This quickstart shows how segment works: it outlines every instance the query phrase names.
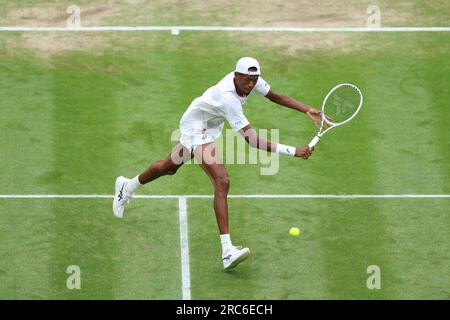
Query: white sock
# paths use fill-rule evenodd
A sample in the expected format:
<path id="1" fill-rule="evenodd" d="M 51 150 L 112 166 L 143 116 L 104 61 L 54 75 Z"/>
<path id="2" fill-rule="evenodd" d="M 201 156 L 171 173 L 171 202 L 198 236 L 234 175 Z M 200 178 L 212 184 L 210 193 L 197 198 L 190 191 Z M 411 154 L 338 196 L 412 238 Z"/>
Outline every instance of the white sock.
<path id="1" fill-rule="evenodd" d="M 222 247 L 222 251 L 223 255 L 232 247 L 232 244 L 231 239 L 229 234 L 221 234 L 220 237 Z"/>
<path id="2" fill-rule="evenodd" d="M 138 176 L 136 176 L 128 182 L 126 186 L 127 192 L 131 194 L 135 192 L 138 188 L 142 186 L 142 185 L 139 181 Z"/>

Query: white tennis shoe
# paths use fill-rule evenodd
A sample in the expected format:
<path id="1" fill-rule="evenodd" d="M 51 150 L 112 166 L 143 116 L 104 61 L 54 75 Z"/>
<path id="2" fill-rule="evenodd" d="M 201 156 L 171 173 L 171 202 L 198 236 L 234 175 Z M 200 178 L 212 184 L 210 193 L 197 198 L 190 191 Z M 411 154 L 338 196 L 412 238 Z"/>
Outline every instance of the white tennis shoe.
<path id="1" fill-rule="evenodd" d="M 240 246 L 236 247 L 234 245 L 231 249 L 226 252 L 223 258 L 223 266 L 225 270 L 228 270 L 233 268 L 243 261 L 248 258 L 250 252 L 249 248 L 244 247 Z"/>
<path id="2" fill-rule="evenodd" d="M 114 215 L 118 218 L 123 218 L 123 217 L 125 206 L 130 198 L 132 197 L 132 194 L 129 194 L 126 190 L 126 186 L 129 181 L 130 180 L 122 176 L 120 176 L 116 179 L 115 188 L 115 193 L 113 203 L 113 211 Z"/>

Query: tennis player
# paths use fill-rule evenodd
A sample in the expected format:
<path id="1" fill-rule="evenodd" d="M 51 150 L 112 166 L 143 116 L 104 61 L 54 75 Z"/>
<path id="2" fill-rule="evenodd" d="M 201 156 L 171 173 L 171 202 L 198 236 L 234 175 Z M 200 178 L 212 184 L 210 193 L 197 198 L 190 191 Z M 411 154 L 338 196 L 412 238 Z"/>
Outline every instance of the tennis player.
<path id="1" fill-rule="evenodd" d="M 261 70 L 258 61 L 249 57 L 242 57 L 237 63 L 235 70 L 226 75 L 220 82 L 206 90 L 203 95 L 193 100 L 181 119 L 180 124 L 181 136 L 179 142 L 165 159 L 156 161 L 142 173 L 131 179 L 121 176 L 116 179 L 113 206 L 114 215 L 119 218 L 123 217 L 126 203 L 136 190 L 146 184 L 162 176 L 175 174 L 182 165 L 194 157 L 210 179 L 215 189 L 214 200 L 214 209 L 219 230 L 222 249 L 223 266 L 225 270 L 231 269 L 247 258 L 250 252 L 249 248 L 233 245 L 229 233 L 229 225 L 227 197 L 230 185 L 230 181 L 224 165 L 219 155 L 216 151 L 215 141 L 221 133 L 225 121 L 229 122 L 230 127 L 240 133 L 251 147 L 286 155 L 306 159 L 311 156 L 312 151 L 308 146 L 300 147 L 295 147 L 269 141 L 258 136 L 243 113 L 243 106 L 251 94 L 264 96 L 274 103 L 299 111 L 307 115 L 314 123 L 319 124 L 321 120 L 321 115 L 319 111 L 286 95 L 273 92 L 270 86 L 261 76 Z"/>

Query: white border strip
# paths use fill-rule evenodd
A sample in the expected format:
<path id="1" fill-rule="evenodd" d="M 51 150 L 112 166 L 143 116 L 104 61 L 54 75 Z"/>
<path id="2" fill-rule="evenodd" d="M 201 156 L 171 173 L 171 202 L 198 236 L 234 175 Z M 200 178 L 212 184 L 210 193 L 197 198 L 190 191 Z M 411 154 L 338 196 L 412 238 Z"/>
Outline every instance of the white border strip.
<path id="1" fill-rule="evenodd" d="M 381 194 L 377 195 L 361 194 L 347 194 L 349 195 L 341 194 L 255 194 L 253 195 L 228 195 L 228 198 L 319 198 L 342 199 L 372 199 L 383 198 L 381 199 L 390 198 L 450 198 L 450 194 Z M 48 198 L 52 199 L 63 198 L 75 199 L 90 198 L 113 198 L 113 195 L 80 194 L 76 195 L 40 194 L 31 195 L 33 194 L 24 195 L 0 195 L 0 199 L 37 199 Z M 162 199 L 171 198 L 169 199 L 210 198 L 214 198 L 214 195 L 136 195 L 132 198 L 149 199 Z"/>
<path id="2" fill-rule="evenodd" d="M 187 203 L 185 197 L 179 197 L 179 213 L 180 235 L 181 263 L 182 287 L 182 300 L 191 300 L 191 285 L 190 278 L 189 255 L 188 234 L 187 211 Z"/>
<path id="3" fill-rule="evenodd" d="M 19 31 L 42 32 L 80 32 L 103 31 L 167 31 L 178 32 L 183 30 L 188 31 L 233 31 L 256 32 L 293 32 L 297 33 L 320 32 L 446 32 L 450 31 L 450 27 L 381 27 L 377 28 L 361 27 L 303 27 L 238 27 L 216 26 L 130 26 L 99 26 L 71 28 L 63 27 L 37 27 L 15 26 L 2 26 L 0 31 Z"/>

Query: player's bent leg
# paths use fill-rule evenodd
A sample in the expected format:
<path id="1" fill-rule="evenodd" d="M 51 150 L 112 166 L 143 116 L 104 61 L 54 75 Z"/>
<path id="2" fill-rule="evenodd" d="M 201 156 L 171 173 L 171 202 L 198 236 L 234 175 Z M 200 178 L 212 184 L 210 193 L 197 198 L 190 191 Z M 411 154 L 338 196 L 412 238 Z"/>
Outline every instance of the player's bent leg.
<path id="1" fill-rule="evenodd" d="M 195 151 L 196 160 L 208 176 L 210 179 L 215 189 L 214 202 L 214 207 L 217 223 L 219 228 L 222 247 L 223 268 L 226 270 L 233 268 L 243 261 L 249 256 L 250 252 L 249 248 L 237 247 L 232 245 L 229 233 L 228 216 L 228 207 L 227 198 L 230 185 L 230 181 L 227 172 L 219 155 L 216 151 L 214 143 L 198 146 Z"/>
<path id="2" fill-rule="evenodd" d="M 174 175 L 181 166 L 186 162 L 193 158 L 190 153 L 185 147 L 178 143 L 172 150 L 170 154 L 164 159 L 156 161 L 147 169 L 139 175 L 139 181 L 141 185 L 148 183 L 162 176 L 169 175 Z"/>
<path id="3" fill-rule="evenodd" d="M 113 202 L 113 212 L 116 217 L 121 218 L 123 217 L 125 206 L 136 190 L 143 185 L 152 181 L 162 176 L 175 174 L 182 165 L 193 157 L 188 150 L 179 143 L 172 149 L 170 154 L 164 159 L 156 161 L 147 169 L 139 175 L 132 179 L 128 179 L 122 176 L 121 176 L 116 179 L 115 190 L 115 194 Z"/>

